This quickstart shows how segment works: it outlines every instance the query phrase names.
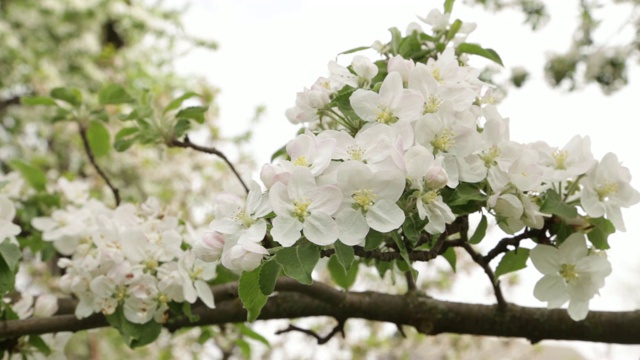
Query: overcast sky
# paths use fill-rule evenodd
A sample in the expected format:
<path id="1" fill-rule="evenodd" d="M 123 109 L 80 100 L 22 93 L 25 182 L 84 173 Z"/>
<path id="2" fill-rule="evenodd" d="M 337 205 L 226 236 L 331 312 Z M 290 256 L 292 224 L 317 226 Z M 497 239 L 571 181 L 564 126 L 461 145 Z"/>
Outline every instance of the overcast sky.
<path id="1" fill-rule="evenodd" d="M 226 134 L 238 133 L 248 126 L 257 105 L 265 105 L 268 112 L 256 129 L 254 146 L 258 164 L 267 162 L 271 154 L 293 137 L 297 129 L 288 123 L 283 111 L 294 105 L 296 93 L 309 86 L 320 76 L 328 76 L 327 63 L 344 50 L 370 44 L 375 40 L 388 41 L 390 37 L 387 29 L 394 26 L 404 32 L 409 23 L 417 20 L 416 15 L 424 16 L 434 7 L 441 8 L 443 1 L 414 1 L 404 0 L 382 1 L 338 1 L 334 0 L 312 1 L 246 1 L 196 0 L 187 17 L 187 32 L 216 40 L 221 47 L 215 52 L 196 52 L 181 62 L 181 71 L 205 76 L 222 91 L 218 99 L 222 131 Z M 470 9 L 457 1 L 452 16 L 464 21 L 477 23 L 478 27 L 468 40 L 494 49 L 500 54 L 507 69 L 522 65 L 532 72 L 532 79 L 521 89 L 511 89 L 507 97 L 499 106 L 500 114 L 510 118 L 511 139 L 523 143 L 543 140 L 554 146 L 562 146 L 576 134 L 590 135 L 595 158 L 599 159 L 609 151 L 616 153 L 625 166 L 631 168 L 634 188 L 640 188 L 640 159 L 638 155 L 638 135 L 631 126 L 639 120 L 639 112 L 635 109 L 640 93 L 640 75 L 635 67 L 630 74 L 630 85 L 612 96 L 605 97 L 596 85 L 570 94 L 550 89 L 543 80 L 542 67 L 548 51 L 565 51 L 576 22 L 576 1 L 548 1 L 551 12 L 551 22 L 541 31 L 533 33 L 522 24 L 523 16 L 516 12 L 488 13 L 478 8 Z M 609 255 L 615 271 L 601 292 L 602 296 L 592 301 L 592 309 L 637 309 L 640 301 L 640 289 L 628 294 L 629 280 L 636 280 L 634 289 L 638 289 L 640 235 L 640 208 L 623 211 L 628 231 L 613 236 Z M 609 11 L 599 36 L 611 43 L 629 36 L 627 31 L 618 32 L 618 28 L 628 9 L 620 7 L 618 11 Z M 535 300 L 530 289 L 528 294 L 517 294 L 519 303 L 536 306 L 545 305 Z M 343 65 L 350 64 L 350 56 L 341 56 L 336 59 Z M 540 277 L 533 268 L 529 272 L 534 280 Z M 628 348 L 635 352 L 636 359 L 640 354 L 640 347 Z M 482 61 L 472 60 L 472 64 L 485 65 Z"/>

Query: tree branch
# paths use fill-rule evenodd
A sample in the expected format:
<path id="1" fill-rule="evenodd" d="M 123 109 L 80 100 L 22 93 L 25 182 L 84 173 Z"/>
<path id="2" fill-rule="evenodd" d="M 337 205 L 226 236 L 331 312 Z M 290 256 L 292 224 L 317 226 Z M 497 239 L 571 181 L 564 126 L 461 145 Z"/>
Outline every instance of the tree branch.
<path id="1" fill-rule="evenodd" d="M 485 272 L 491 282 L 495 295 L 498 304 L 498 308 L 503 310 L 508 306 L 504 298 L 501 290 L 499 281 L 496 277 L 493 271 L 489 265 L 484 259 L 483 256 L 476 252 L 468 242 L 462 242 L 462 246 L 477 264 L 481 266 Z"/>
<path id="2" fill-rule="evenodd" d="M 85 151 L 92 165 L 113 193 L 115 199 L 115 203 L 116 207 L 120 204 L 121 198 L 120 200 L 119 189 L 113 185 L 104 171 L 100 167 L 97 163 L 94 156 L 93 152 L 90 147 L 87 136 L 87 128 L 83 125 L 79 123 L 79 131 L 81 136 Z"/>
<path id="3" fill-rule="evenodd" d="M 234 166 L 222 152 L 217 149 L 213 147 L 206 147 L 195 144 L 191 142 L 188 136 L 184 136 L 184 142 L 177 139 L 173 139 L 167 146 L 171 147 L 190 148 L 197 151 L 209 154 L 215 155 L 222 159 L 230 168 L 239 181 L 242 186 L 247 193 L 249 192 L 249 189 L 238 172 Z"/>
<path id="4" fill-rule="evenodd" d="M 325 336 L 321 336 L 312 330 L 306 329 L 301 328 L 291 324 L 285 329 L 277 331 L 275 334 L 277 335 L 293 331 L 298 331 L 316 338 L 318 344 L 323 344 L 327 343 L 330 339 L 338 333 L 341 333 L 343 337 L 345 336 L 344 331 L 344 325 L 345 321 L 338 321 L 338 323 L 332 330 L 332 331 Z"/>
<path id="5" fill-rule="evenodd" d="M 534 343 L 545 339 L 590 341 L 625 344 L 640 344 L 637 328 L 640 321 L 640 311 L 614 312 L 591 311 L 585 320 L 578 322 L 572 321 L 564 309 L 548 309 L 524 307 L 512 304 L 502 310 L 496 305 L 486 305 L 441 301 L 424 296 L 393 295 L 375 292 L 342 292 L 317 282 L 309 286 L 294 283 L 289 279 L 279 279 L 277 285 L 278 293 L 270 297 L 260 315 L 261 320 L 324 316 L 340 319 L 359 318 L 411 326 L 426 334 L 454 333 L 487 336 L 518 337 L 528 339 Z M 184 327 L 244 322 L 247 315 L 239 299 L 233 296 L 237 291 L 237 282 L 213 287 L 217 304 L 216 309 L 209 309 L 202 305 L 194 305 L 193 313 L 199 316 L 199 321 L 192 323 L 185 317 L 177 317 L 169 320 L 165 327 L 174 330 Z M 65 331 L 76 331 L 108 326 L 104 316 L 97 314 L 80 320 L 71 315 L 59 315 L 47 318 L 35 318 L 0 322 L 0 338 Z M 322 300 L 313 297 L 327 291 L 330 295 Z"/>

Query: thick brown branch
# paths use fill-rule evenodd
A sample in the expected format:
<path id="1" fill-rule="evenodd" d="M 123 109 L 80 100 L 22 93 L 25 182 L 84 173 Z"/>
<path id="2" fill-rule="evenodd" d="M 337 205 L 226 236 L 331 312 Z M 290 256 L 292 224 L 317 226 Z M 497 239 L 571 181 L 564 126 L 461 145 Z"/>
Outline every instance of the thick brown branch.
<path id="1" fill-rule="evenodd" d="M 79 131 L 81 136 L 85 151 L 92 165 L 113 193 L 115 199 L 115 203 L 116 207 L 120 204 L 120 200 L 119 189 L 112 184 L 110 180 L 106 174 L 97 163 L 94 156 L 93 151 L 91 150 L 87 136 L 87 128 L 83 125 L 79 123 Z"/>
<path id="2" fill-rule="evenodd" d="M 640 321 L 640 310 L 623 312 L 609 312 L 591 311 L 585 320 L 578 322 L 571 320 L 564 309 L 549 310 L 540 308 L 529 308 L 511 304 L 503 310 L 494 305 L 484 305 L 442 301 L 423 296 L 392 295 L 374 292 L 343 292 L 331 289 L 333 295 L 342 294 L 329 301 L 316 299 L 312 295 L 326 291 L 328 286 L 316 283 L 310 286 L 298 285 L 295 292 L 282 290 L 270 297 L 259 318 L 263 320 L 320 316 L 327 316 L 339 319 L 360 318 L 411 326 L 426 334 L 453 333 L 488 336 L 519 337 L 535 342 L 547 339 L 588 341 L 627 344 L 640 344 L 637 328 Z M 194 306 L 193 312 L 201 318 L 195 323 L 191 323 L 185 318 L 171 319 L 165 326 L 171 330 L 191 326 L 222 324 L 246 321 L 246 313 L 239 299 L 233 297 L 237 292 L 237 283 L 213 287 L 215 295 L 223 298 L 216 298 L 217 306 L 214 310 L 201 306 Z M 0 338 L 64 331 L 75 331 L 108 326 L 102 314 L 79 320 L 72 315 L 59 315 L 54 317 L 0 322 Z M 278 280 L 278 287 L 289 286 L 288 290 L 294 290 L 293 284 Z"/>
<path id="3" fill-rule="evenodd" d="M 184 136 L 184 142 L 177 139 L 173 139 L 170 143 L 166 144 L 170 147 L 190 148 L 197 151 L 218 156 L 220 158 L 226 163 L 237 178 L 244 189 L 248 194 L 249 189 L 238 172 L 235 167 L 222 152 L 217 149 L 213 147 L 207 147 L 195 144 L 191 142 L 188 136 Z"/>

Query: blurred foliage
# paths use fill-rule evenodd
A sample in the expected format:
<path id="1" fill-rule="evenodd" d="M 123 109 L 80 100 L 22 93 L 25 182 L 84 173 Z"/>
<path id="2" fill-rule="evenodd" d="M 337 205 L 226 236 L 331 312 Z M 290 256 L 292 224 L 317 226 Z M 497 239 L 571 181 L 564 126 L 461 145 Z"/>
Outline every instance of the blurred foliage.
<path id="1" fill-rule="evenodd" d="M 639 60 L 640 50 L 640 2 L 636 0 L 611 0 L 607 1 L 589 0 L 575 1 L 577 25 L 571 34 L 558 34 L 558 37 L 566 37 L 570 45 L 565 52 L 553 53 L 548 56 L 544 68 L 546 80 L 551 86 L 571 91 L 583 88 L 590 84 L 597 84 L 605 94 L 609 95 L 623 88 L 628 82 L 628 68 Z M 490 11 L 514 10 L 520 12 L 524 15 L 523 23 L 535 31 L 541 29 L 550 21 L 566 21 L 566 19 L 556 19 L 551 17 L 548 7 L 551 3 L 540 0 L 466 0 L 466 3 L 479 5 Z M 596 33 L 605 22 L 610 22 L 618 28 L 616 32 L 603 41 L 597 41 Z M 622 19 L 605 18 L 604 11 L 614 7 L 628 12 L 628 18 Z M 510 84 L 518 87 L 522 86 L 527 77 L 520 66 L 515 73 L 511 74 Z M 635 35 L 629 39 L 622 39 L 617 35 L 631 27 Z"/>

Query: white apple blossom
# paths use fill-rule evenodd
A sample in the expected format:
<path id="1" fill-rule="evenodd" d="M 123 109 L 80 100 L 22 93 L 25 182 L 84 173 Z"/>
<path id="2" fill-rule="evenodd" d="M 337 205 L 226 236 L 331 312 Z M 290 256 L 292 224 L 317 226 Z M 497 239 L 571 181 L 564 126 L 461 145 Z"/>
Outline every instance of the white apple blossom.
<path id="1" fill-rule="evenodd" d="M 286 149 L 287 153 L 292 161 L 282 161 L 280 166 L 288 172 L 293 172 L 295 168 L 299 167 L 308 168 L 314 176 L 321 174 L 330 164 L 332 154 L 336 145 L 336 140 L 329 138 L 319 138 L 309 131 L 304 134 L 301 134 L 287 144 Z"/>
<path id="2" fill-rule="evenodd" d="M 557 308 L 569 301 L 568 312 L 571 318 L 576 321 L 582 320 L 587 316 L 589 309 L 589 301 L 599 290 L 604 284 L 604 280 L 611 272 L 611 266 L 604 252 L 598 252 L 588 248 L 583 234 L 575 233 L 569 236 L 558 248 L 548 245 L 538 245 L 530 251 L 530 257 L 536 269 L 544 275 L 536 284 L 534 290 L 534 296 L 541 301 L 547 302 L 549 308 Z"/>
<path id="3" fill-rule="evenodd" d="M 630 185 L 631 175 L 628 169 L 621 165 L 616 155 L 612 153 L 607 153 L 599 163 L 592 168 L 581 182 L 583 188 L 580 200 L 582 207 L 589 216 L 594 217 L 599 217 L 606 216 L 613 224 L 617 230 L 626 231 L 620 208 L 634 205 L 640 201 L 640 193 Z"/>
<path id="4" fill-rule="evenodd" d="M 13 203 L 7 196 L 0 194 L 0 242 L 7 238 L 12 239 L 21 232 L 21 228 L 17 225 L 13 223 L 16 213 L 15 207 Z"/>
<path id="5" fill-rule="evenodd" d="M 329 70 L 331 71 L 330 80 L 342 85 L 347 85 L 356 88 L 369 88 L 371 81 L 378 73 L 378 68 L 369 58 L 359 55 L 354 56 L 351 64 L 354 74 L 346 68 L 333 61 L 328 64 Z"/>
<path id="6" fill-rule="evenodd" d="M 301 237 L 301 231 L 309 241 L 319 245 L 328 245 L 334 243 L 338 236 L 337 226 L 332 216 L 338 209 L 342 200 L 342 195 L 337 186 L 333 185 L 318 186 L 310 170 L 303 167 L 294 170 L 291 178 L 287 185 L 276 183 L 270 189 L 269 196 L 273 209 L 277 216 L 273 220 L 272 236 L 274 240 L 285 246 L 291 246 Z"/>
<path id="7" fill-rule="evenodd" d="M 388 232 L 397 228 L 404 222 L 405 214 L 396 203 L 404 190 L 405 184 L 405 178 L 400 170 L 383 170 L 373 171 L 366 165 L 360 162 L 348 161 L 340 166 L 337 173 L 338 185 L 344 195 L 343 203 L 336 219 L 338 225 L 340 241 L 348 245 L 356 245 L 363 241 L 371 228 L 381 232 Z"/>
<path id="8" fill-rule="evenodd" d="M 543 142 L 537 142 L 530 145 L 538 152 L 539 158 L 539 162 L 544 168 L 544 177 L 547 182 L 559 182 L 568 179 L 575 179 L 579 176 L 585 174 L 596 162 L 591 152 L 591 144 L 589 136 L 583 137 L 576 135 L 561 149 L 554 148 Z"/>

